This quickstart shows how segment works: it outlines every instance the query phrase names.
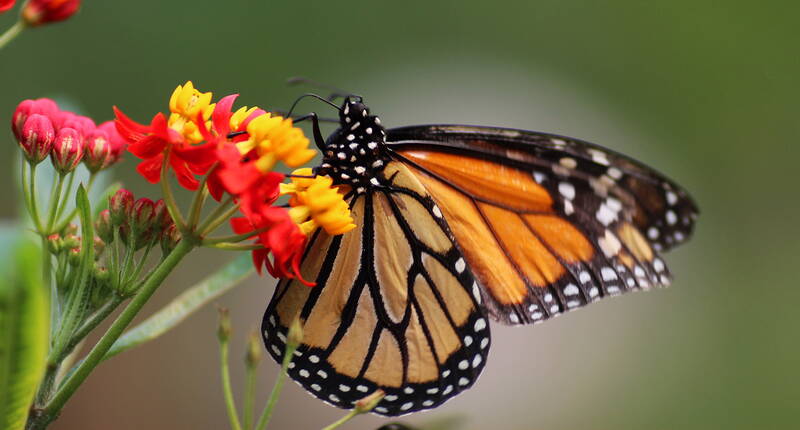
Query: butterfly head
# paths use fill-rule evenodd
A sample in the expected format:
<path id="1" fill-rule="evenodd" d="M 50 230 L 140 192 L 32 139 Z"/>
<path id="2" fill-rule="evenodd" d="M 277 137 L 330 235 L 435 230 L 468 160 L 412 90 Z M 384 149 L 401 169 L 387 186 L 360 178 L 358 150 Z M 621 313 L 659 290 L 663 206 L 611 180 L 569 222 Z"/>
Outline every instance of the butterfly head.
<path id="1" fill-rule="evenodd" d="M 326 140 L 323 160 L 318 169 L 318 173 L 332 177 L 336 184 L 350 184 L 357 193 L 365 192 L 370 187 L 379 185 L 375 175 L 382 170 L 389 159 L 385 149 L 386 133 L 378 117 L 369 113 L 369 109 L 360 98 L 347 97 L 340 109 L 340 127 Z"/>

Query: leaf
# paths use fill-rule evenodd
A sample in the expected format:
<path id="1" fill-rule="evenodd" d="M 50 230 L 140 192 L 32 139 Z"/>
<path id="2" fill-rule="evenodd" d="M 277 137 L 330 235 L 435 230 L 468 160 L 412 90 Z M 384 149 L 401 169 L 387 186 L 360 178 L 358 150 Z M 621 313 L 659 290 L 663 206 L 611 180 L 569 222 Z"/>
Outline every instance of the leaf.
<path id="1" fill-rule="evenodd" d="M 192 314 L 208 303 L 234 287 L 253 273 L 253 265 L 249 253 L 242 254 L 215 273 L 209 276 L 177 297 L 173 301 L 141 323 L 128 331 L 118 339 L 104 357 L 105 359 L 158 337 L 176 326 Z"/>
<path id="2" fill-rule="evenodd" d="M 23 429 L 33 398 L 44 372 L 48 345 L 49 317 L 47 294 L 41 275 L 41 250 L 34 244 L 27 240 L 18 240 L 12 245 L 16 251 L 13 259 L 5 259 L 0 270 L 0 428 L 12 430 Z"/>

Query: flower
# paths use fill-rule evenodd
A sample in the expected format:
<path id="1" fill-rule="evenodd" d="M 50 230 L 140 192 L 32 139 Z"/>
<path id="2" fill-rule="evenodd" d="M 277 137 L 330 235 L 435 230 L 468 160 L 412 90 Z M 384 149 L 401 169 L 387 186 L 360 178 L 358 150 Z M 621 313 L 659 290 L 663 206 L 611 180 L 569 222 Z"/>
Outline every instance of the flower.
<path id="1" fill-rule="evenodd" d="M 159 113 L 154 116 L 149 126 L 137 123 L 122 113 L 118 108 L 114 107 L 114 111 L 116 115 L 116 127 L 119 134 L 128 143 L 127 150 L 137 157 L 143 160 L 137 167 L 137 171 L 147 180 L 152 183 L 158 183 L 160 179 L 160 171 L 166 154 L 168 158 L 168 164 L 176 174 L 179 184 L 192 192 L 198 188 L 199 182 L 195 176 L 206 174 L 216 160 L 215 148 L 209 144 L 197 145 L 192 145 L 186 142 L 181 134 L 169 127 L 166 119 L 163 114 Z"/>
<path id="2" fill-rule="evenodd" d="M 230 222 L 234 233 L 243 234 L 259 231 L 253 236 L 257 237 L 256 244 L 261 244 L 263 248 L 252 251 L 253 262 L 258 273 L 261 274 L 264 266 L 273 277 L 288 278 L 295 278 L 310 286 L 314 284 L 302 278 L 299 267 L 306 241 L 306 236 L 291 219 L 285 209 L 272 206 L 262 206 L 260 211 L 248 214 L 246 217 L 232 218 Z M 269 259 L 271 253 L 273 260 Z"/>
<path id="3" fill-rule="evenodd" d="M 6 12 L 7 11 L 14 7 L 16 0 L 0 0 L 0 13 Z"/>
<path id="4" fill-rule="evenodd" d="M 212 98 L 212 92 L 203 93 L 196 89 L 191 81 L 187 81 L 183 86 L 179 85 L 174 91 L 170 98 L 169 105 L 171 114 L 168 120 L 169 127 L 183 135 L 186 140 L 191 143 L 198 143 L 203 140 L 203 136 L 200 131 L 197 119 L 201 116 L 204 123 L 208 120 L 215 108 L 215 105 L 210 103 Z M 204 124 L 207 128 L 209 124 Z"/>
<path id="5" fill-rule="evenodd" d="M 311 234 L 317 227 L 322 227 L 329 235 L 336 235 L 345 233 L 356 227 L 350 214 L 349 206 L 337 188 L 332 186 L 332 179 L 326 176 L 314 176 L 311 168 L 305 168 L 294 171 L 291 184 L 280 184 L 281 195 L 291 195 L 289 203 L 291 207 L 289 214 L 293 221 L 298 224 L 303 232 L 307 235 Z"/>
<path id="6" fill-rule="evenodd" d="M 65 20 L 72 16 L 80 8 L 80 0 L 29 0 L 23 7 L 21 14 L 22 18 L 27 25 L 33 27 L 42 25 L 53 22 Z"/>
<path id="7" fill-rule="evenodd" d="M 27 117 L 22 128 L 21 138 L 18 142 L 22 148 L 27 160 L 32 163 L 37 164 L 44 160 L 51 152 L 55 138 L 55 131 L 52 122 L 47 116 L 34 113 Z"/>
<path id="8" fill-rule="evenodd" d="M 69 127 L 61 127 L 56 135 L 51 154 L 50 153 L 55 170 L 62 174 L 68 173 L 73 171 L 81 161 L 84 155 L 84 143 L 82 135 L 74 129 Z"/>

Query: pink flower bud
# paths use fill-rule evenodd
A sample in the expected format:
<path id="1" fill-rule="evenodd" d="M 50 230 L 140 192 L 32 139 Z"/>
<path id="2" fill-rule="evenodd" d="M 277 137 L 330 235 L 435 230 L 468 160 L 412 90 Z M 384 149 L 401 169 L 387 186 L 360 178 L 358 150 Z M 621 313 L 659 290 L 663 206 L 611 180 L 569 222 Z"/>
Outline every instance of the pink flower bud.
<path id="1" fill-rule="evenodd" d="M 78 131 L 68 127 L 60 129 L 56 137 L 51 154 L 52 161 L 56 170 L 61 173 L 68 173 L 74 170 L 83 158 L 84 152 L 84 145 L 82 137 Z"/>
<path id="2" fill-rule="evenodd" d="M 125 224 L 131 216 L 134 201 L 134 197 L 132 193 L 125 189 L 119 189 L 116 193 L 109 198 L 109 209 L 113 225 L 117 226 Z"/>
<path id="3" fill-rule="evenodd" d="M 169 227 L 169 226 L 174 224 L 174 223 L 163 199 L 159 199 L 159 200 L 155 202 L 154 208 L 155 212 L 154 223 L 154 229 L 159 233 L 163 231 Z"/>
<path id="4" fill-rule="evenodd" d="M 155 205 L 153 201 L 147 198 L 140 198 L 133 204 L 133 225 L 137 232 L 141 234 L 149 230 L 153 223 L 155 215 Z"/>
<path id="5" fill-rule="evenodd" d="M 26 119 L 22 132 L 22 139 L 18 142 L 22 148 L 25 155 L 26 159 L 35 164 L 39 163 L 47 157 L 51 151 L 55 137 L 54 129 L 50 120 L 46 116 L 39 114 L 32 114 Z"/>
<path id="6" fill-rule="evenodd" d="M 98 127 L 85 138 L 85 153 L 83 161 L 87 168 L 93 173 L 101 170 L 109 166 L 112 155 L 111 152 L 111 144 L 107 132 Z"/>
<path id="7" fill-rule="evenodd" d="M 96 129 L 96 125 L 92 119 L 85 116 L 75 114 L 71 112 L 62 111 L 62 120 L 58 125 L 59 128 L 72 128 L 79 132 L 84 137 L 88 136 L 93 131 Z"/>
<path id="8" fill-rule="evenodd" d="M 52 121 L 57 116 L 60 111 L 57 105 L 53 100 L 43 98 L 35 100 L 25 100 L 18 105 L 12 117 L 12 131 L 19 142 L 22 138 L 22 133 L 24 125 L 29 116 L 33 114 L 40 114 L 46 116 Z"/>
<path id="9" fill-rule="evenodd" d="M 29 0 L 25 5 L 22 11 L 22 19 L 30 26 L 37 26 L 68 19 L 71 16 L 80 8 L 80 0 Z"/>
<path id="10" fill-rule="evenodd" d="M 177 245 L 181 239 L 181 235 L 175 224 L 171 224 L 167 229 L 162 232 L 161 239 L 161 245 L 162 253 L 165 255 L 169 254 Z"/>
<path id="11" fill-rule="evenodd" d="M 107 167 L 119 161 L 123 152 L 124 152 L 127 146 L 127 141 L 118 134 L 114 121 L 106 121 L 98 126 L 98 129 L 105 131 L 108 137 L 111 149 L 110 150 L 111 155 L 107 165 Z"/>
<path id="12" fill-rule="evenodd" d="M 16 0 L 0 0 L 0 13 L 7 11 L 12 8 L 15 4 Z"/>
<path id="13" fill-rule="evenodd" d="M 111 220 L 111 216 L 110 211 L 107 209 L 100 212 L 95 222 L 95 231 L 98 237 L 108 244 L 112 243 L 114 239 L 114 226 Z"/>

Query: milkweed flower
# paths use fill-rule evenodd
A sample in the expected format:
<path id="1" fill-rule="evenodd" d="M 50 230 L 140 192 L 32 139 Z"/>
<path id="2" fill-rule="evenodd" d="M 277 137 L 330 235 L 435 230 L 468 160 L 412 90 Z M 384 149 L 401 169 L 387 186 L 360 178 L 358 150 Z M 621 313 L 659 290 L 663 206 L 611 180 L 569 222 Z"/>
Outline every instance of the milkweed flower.
<path id="1" fill-rule="evenodd" d="M 25 121 L 19 142 L 27 160 L 32 163 L 37 164 L 44 160 L 51 152 L 55 138 L 55 130 L 51 121 L 47 116 L 39 114 L 31 114 Z"/>
<path id="2" fill-rule="evenodd" d="M 67 19 L 77 12 L 80 7 L 80 0 L 28 0 L 23 7 L 21 15 L 25 23 L 29 26 L 38 26 Z"/>
<path id="3" fill-rule="evenodd" d="M 280 184 L 281 195 L 291 195 L 289 203 L 291 207 L 289 214 L 293 221 L 299 225 L 304 234 L 309 235 L 318 227 L 322 227 L 328 234 L 335 235 L 346 233 L 356 227 L 350 214 L 350 210 L 338 188 L 332 186 L 332 178 L 325 176 L 313 176 L 312 169 L 308 168 L 294 170 L 291 184 Z"/>
<path id="4" fill-rule="evenodd" d="M 203 93 L 196 89 L 191 81 L 187 81 L 184 85 L 180 85 L 174 90 L 169 102 L 170 114 L 168 121 L 169 127 L 184 136 L 187 141 L 191 143 L 199 143 L 204 139 L 199 127 L 198 121 L 200 117 L 208 128 L 208 121 L 216 106 L 211 103 L 213 93 L 209 92 Z"/>
<path id="5" fill-rule="evenodd" d="M 84 143 L 82 135 L 75 129 L 68 127 L 62 127 L 56 136 L 51 153 L 51 157 L 56 171 L 63 174 L 68 173 L 73 171 L 81 161 L 84 155 Z"/>
<path id="6" fill-rule="evenodd" d="M 161 113 L 155 114 L 149 126 L 137 123 L 125 115 L 118 108 L 114 107 L 116 118 L 116 127 L 119 134 L 127 143 L 127 150 L 135 156 L 143 160 L 137 167 L 137 171 L 148 181 L 152 183 L 159 183 L 161 168 L 165 155 L 169 165 L 176 175 L 180 185 L 189 190 L 195 191 L 200 185 L 195 175 L 201 175 L 206 174 L 216 160 L 213 147 L 209 144 L 199 145 L 192 145 L 184 140 L 183 136 L 169 126 L 165 116 Z"/>

